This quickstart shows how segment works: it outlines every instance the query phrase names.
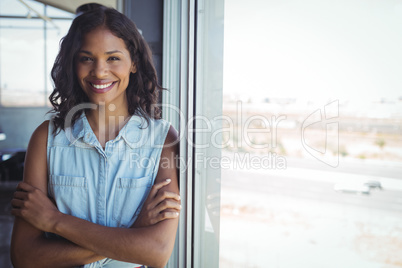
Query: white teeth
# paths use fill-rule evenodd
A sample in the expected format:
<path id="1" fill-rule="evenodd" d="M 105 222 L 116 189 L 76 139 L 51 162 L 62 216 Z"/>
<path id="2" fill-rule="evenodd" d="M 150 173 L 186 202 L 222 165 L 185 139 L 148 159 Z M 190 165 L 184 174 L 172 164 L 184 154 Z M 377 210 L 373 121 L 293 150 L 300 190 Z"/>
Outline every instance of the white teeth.
<path id="1" fill-rule="evenodd" d="M 112 83 L 100 85 L 92 84 L 91 82 L 91 85 L 97 89 L 103 89 L 108 87 L 112 85 L 113 83 L 112 81 Z"/>

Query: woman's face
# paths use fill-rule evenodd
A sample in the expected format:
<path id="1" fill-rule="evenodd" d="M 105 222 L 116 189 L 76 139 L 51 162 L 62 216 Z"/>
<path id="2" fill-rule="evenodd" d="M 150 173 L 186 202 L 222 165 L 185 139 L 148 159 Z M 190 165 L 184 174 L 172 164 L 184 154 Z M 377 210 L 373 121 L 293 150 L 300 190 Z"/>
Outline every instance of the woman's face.
<path id="1" fill-rule="evenodd" d="M 125 92 L 129 82 L 130 73 L 136 73 L 136 66 L 131 60 L 130 53 L 127 48 L 123 39 L 116 37 L 109 29 L 102 27 L 98 27 L 84 36 L 81 48 L 77 56 L 76 63 L 76 74 L 82 89 L 86 94 L 91 102 L 97 104 L 104 103 L 107 105 L 112 103 L 119 107 L 127 107 L 127 101 Z"/>

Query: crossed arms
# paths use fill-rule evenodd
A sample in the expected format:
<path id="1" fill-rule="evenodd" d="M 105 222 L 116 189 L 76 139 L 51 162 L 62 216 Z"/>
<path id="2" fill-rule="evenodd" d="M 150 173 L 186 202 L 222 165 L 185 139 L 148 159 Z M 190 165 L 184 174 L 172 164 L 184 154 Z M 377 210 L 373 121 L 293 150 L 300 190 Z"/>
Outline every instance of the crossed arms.
<path id="1" fill-rule="evenodd" d="M 24 182 L 20 183 L 12 201 L 13 208 L 12 213 L 16 216 L 13 231 L 11 245 L 11 257 L 14 267 L 72 267 L 94 262 L 106 257 L 117 260 L 142 264 L 154 267 L 165 267 L 173 249 L 178 222 L 178 213 L 180 209 L 180 201 L 178 185 L 178 171 L 174 164 L 160 167 L 153 186 L 136 221 L 131 228 L 124 228 L 106 227 L 68 215 L 61 213 L 47 196 L 47 156 L 46 151 L 48 122 L 44 122 L 33 134 L 27 150 L 24 172 Z M 161 157 L 173 163 L 178 151 L 176 145 L 163 148 Z M 171 127 L 166 138 L 165 144 L 173 144 L 178 139 L 176 131 Z M 65 239 L 51 238 L 44 238 L 44 231 L 57 234 Z"/>

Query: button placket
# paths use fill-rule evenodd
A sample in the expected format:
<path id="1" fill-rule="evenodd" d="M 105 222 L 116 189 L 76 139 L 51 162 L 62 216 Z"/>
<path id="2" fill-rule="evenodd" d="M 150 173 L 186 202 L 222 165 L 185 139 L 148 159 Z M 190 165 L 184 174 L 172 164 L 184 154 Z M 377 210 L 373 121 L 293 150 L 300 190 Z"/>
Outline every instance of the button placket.
<path id="1" fill-rule="evenodd" d="M 98 182 L 96 187 L 97 191 L 97 219 L 98 223 L 102 225 L 106 225 L 106 189 L 107 169 L 108 163 L 106 155 L 102 152 L 99 156 L 99 176 L 97 182 Z"/>

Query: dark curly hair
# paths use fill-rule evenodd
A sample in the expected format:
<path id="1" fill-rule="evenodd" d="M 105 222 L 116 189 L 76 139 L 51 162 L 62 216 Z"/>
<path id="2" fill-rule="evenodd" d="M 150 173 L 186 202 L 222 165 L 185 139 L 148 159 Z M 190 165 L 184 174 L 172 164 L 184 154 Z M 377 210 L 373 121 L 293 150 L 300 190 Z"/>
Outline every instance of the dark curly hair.
<path id="1" fill-rule="evenodd" d="M 127 48 L 130 53 L 131 59 L 136 65 L 137 71 L 130 74 L 129 84 L 126 90 L 126 94 L 128 103 L 128 111 L 131 116 L 135 114 L 143 116 L 148 122 L 150 118 L 159 119 L 161 113 L 160 109 L 156 105 L 159 93 L 163 88 L 158 84 L 157 75 L 153 62 L 151 50 L 133 22 L 124 15 L 114 9 L 103 6 L 87 11 L 79 15 L 74 19 L 70 28 L 66 36 L 61 41 L 60 49 L 51 72 L 51 75 L 54 82 L 54 89 L 49 98 L 53 108 L 51 112 L 56 113 L 54 120 L 55 130 L 60 129 L 64 129 L 64 124 L 66 117 L 71 109 L 75 106 L 90 101 L 79 85 L 75 69 L 76 56 L 80 49 L 85 35 L 96 28 L 101 26 L 105 27 L 109 30 L 116 36 L 123 39 Z M 74 114 L 72 121 L 72 125 L 79 118 L 80 114 Z"/>

